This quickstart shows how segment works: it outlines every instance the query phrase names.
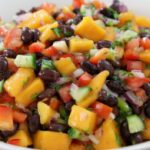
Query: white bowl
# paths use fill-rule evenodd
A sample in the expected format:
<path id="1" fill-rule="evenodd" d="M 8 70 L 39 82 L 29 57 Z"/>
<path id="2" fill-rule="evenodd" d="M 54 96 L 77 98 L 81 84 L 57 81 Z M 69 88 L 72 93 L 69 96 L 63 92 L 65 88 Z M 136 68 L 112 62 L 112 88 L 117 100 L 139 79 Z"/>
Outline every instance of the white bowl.
<path id="1" fill-rule="evenodd" d="M 28 10 L 32 7 L 34 6 L 38 6 L 40 4 L 44 1 L 45 3 L 45 1 L 49 2 L 53 2 L 59 6 L 66 5 L 68 5 L 73 0 L 1 0 L 0 9 L 0 18 L 1 16 L 4 20 L 8 20 L 11 19 L 12 15 L 16 13 L 18 10 L 23 9 Z M 128 7 L 131 10 L 137 14 L 141 15 L 148 16 L 150 17 L 150 10 L 149 8 L 150 4 L 150 0 L 122 0 Z M 119 150 L 150 150 L 150 142 L 145 142 L 145 143 L 134 145 L 136 146 L 131 146 L 118 149 Z M 0 143 L 0 150 L 33 150 L 31 149 L 30 149 L 18 147 L 1 142 Z M 105 2 L 109 4 L 113 1 L 111 0 L 102 0 Z"/>

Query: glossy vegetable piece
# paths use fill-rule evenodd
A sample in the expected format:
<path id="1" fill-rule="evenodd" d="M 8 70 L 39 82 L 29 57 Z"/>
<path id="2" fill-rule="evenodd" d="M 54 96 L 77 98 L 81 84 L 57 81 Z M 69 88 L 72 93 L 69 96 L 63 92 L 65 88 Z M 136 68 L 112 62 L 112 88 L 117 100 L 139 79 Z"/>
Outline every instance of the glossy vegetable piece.
<path id="1" fill-rule="evenodd" d="M 99 117 L 105 119 L 107 119 L 112 111 L 113 109 L 107 105 L 104 104 L 99 102 L 94 102 L 96 103 L 92 104 L 92 109 L 93 107 L 94 112 L 96 112 Z"/>
<path id="2" fill-rule="evenodd" d="M 32 43 L 29 47 L 29 52 L 32 53 L 38 53 L 39 52 L 40 53 L 45 47 L 45 45 L 43 43 L 39 42 L 36 42 Z"/>
<path id="3" fill-rule="evenodd" d="M 96 123 L 96 113 L 90 111 L 85 109 L 86 108 L 79 107 L 81 106 L 74 105 L 72 108 L 69 118 L 68 122 L 69 126 L 73 127 L 71 128 L 76 128 L 80 130 L 84 131 L 88 133 L 92 133 L 95 127 Z"/>
<path id="4" fill-rule="evenodd" d="M 73 4 L 74 8 L 79 8 L 84 4 L 84 0 L 73 0 Z"/>
<path id="5" fill-rule="evenodd" d="M 31 145 L 32 145 L 32 141 L 30 137 L 26 131 L 22 130 L 18 130 L 17 133 L 8 139 L 8 144 L 9 142 L 9 141 L 17 139 L 19 140 L 18 145 L 18 146 L 27 147 Z"/>
<path id="6" fill-rule="evenodd" d="M 19 146 L 19 144 L 20 140 L 18 139 L 11 139 L 7 141 L 7 143 L 12 145 Z"/>
<path id="7" fill-rule="evenodd" d="M 48 25 L 43 26 L 40 28 L 38 29 L 42 32 L 40 36 L 40 41 L 44 43 L 49 40 L 52 41 L 57 39 L 58 37 L 52 30 L 53 28 L 57 28 L 58 27 L 58 23 L 56 22 L 53 23 Z"/>
<path id="8" fill-rule="evenodd" d="M 21 123 L 25 122 L 26 118 L 27 118 L 27 114 L 24 113 L 16 110 L 13 110 L 13 120 L 16 122 Z"/>
<path id="9" fill-rule="evenodd" d="M 10 77 L 10 78 L 5 81 L 4 86 L 5 90 L 9 93 L 10 96 L 14 97 L 18 96 L 18 93 L 19 95 L 21 91 L 25 88 L 34 80 L 35 76 L 34 71 L 31 69 L 23 68 L 19 68 L 17 72 Z"/>
<path id="10" fill-rule="evenodd" d="M 139 55 L 141 61 L 145 62 L 146 63 L 150 63 L 150 49 L 146 50 L 140 53 L 140 57 Z"/>
<path id="11" fill-rule="evenodd" d="M 39 131 L 35 134 L 34 139 L 34 147 L 38 149 L 48 150 L 52 149 L 53 150 L 69 150 L 69 147 L 71 142 L 67 134 L 58 132 L 46 131 Z"/>
<path id="12" fill-rule="evenodd" d="M 144 122 L 145 126 L 145 128 L 143 132 L 142 131 L 142 136 L 144 140 L 150 140 L 150 119 L 149 118 L 145 118 Z"/>
<path id="13" fill-rule="evenodd" d="M 98 41 L 103 38 L 105 34 L 105 30 L 96 24 L 94 20 L 90 17 L 86 16 L 88 17 L 84 17 L 82 21 L 76 26 L 75 30 L 75 34 L 80 36 L 94 41 Z M 86 28 L 86 33 L 85 31 Z"/>
<path id="14" fill-rule="evenodd" d="M 29 17 L 19 24 L 19 27 L 23 28 L 22 27 L 36 28 L 41 27 L 39 26 L 46 24 L 55 22 L 53 21 L 55 20 L 51 17 L 53 16 L 51 16 L 44 10 L 40 10 L 36 12 L 35 12 L 29 16 Z M 42 21 L 42 25 L 41 23 Z"/>
<path id="15" fill-rule="evenodd" d="M 101 136 L 96 138 L 100 139 L 99 140 L 99 143 L 98 144 L 94 144 L 94 146 L 95 150 L 113 149 L 115 149 L 121 147 L 122 142 L 119 132 L 119 130 L 115 121 L 116 120 L 108 119 L 102 124 L 102 131 L 103 131 Z"/>
<path id="16" fill-rule="evenodd" d="M 74 53 L 74 52 L 78 52 L 83 53 L 87 52 L 94 47 L 94 42 L 92 40 L 77 38 L 78 37 L 74 37 L 70 39 L 70 51 Z"/>
<path id="17" fill-rule="evenodd" d="M 50 106 L 42 102 L 38 102 L 37 107 L 40 118 L 40 122 L 41 124 L 45 124 L 49 122 L 52 118 L 54 116 L 55 112 Z"/>
<path id="18" fill-rule="evenodd" d="M 2 130 L 8 130 L 9 131 L 13 130 L 14 126 L 13 121 L 12 109 L 10 107 L 2 105 L 0 105 L 0 130 L 4 131 Z"/>
<path id="19" fill-rule="evenodd" d="M 50 47 L 45 49 L 41 52 L 44 56 L 49 57 L 53 56 L 57 54 L 57 49 L 52 46 Z"/>
<path id="20" fill-rule="evenodd" d="M 96 76 L 92 79 L 88 86 L 89 87 L 93 90 L 88 94 L 88 95 L 87 97 L 82 100 L 82 101 L 77 103 L 77 105 L 81 106 L 82 107 L 86 107 L 90 106 L 93 102 L 95 102 L 98 97 L 98 95 L 102 88 L 105 82 L 107 77 L 109 76 L 109 72 L 108 71 L 105 71 L 101 72 Z"/>
<path id="21" fill-rule="evenodd" d="M 150 39 L 146 37 L 144 39 L 143 37 L 140 41 L 140 45 L 145 49 L 150 49 Z"/>
<path id="22" fill-rule="evenodd" d="M 43 91 L 44 91 L 44 85 L 43 81 L 39 78 L 36 78 L 31 84 L 18 95 L 17 96 L 15 100 L 16 100 L 16 103 L 20 104 L 26 107 L 27 106 L 32 102 L 33 102 L 37 95 Z"/>
<path id="23" fill-rule="evenodd" d="M 142 16 L 136 16 L 135 20 L 137 25 L 141 27 L 144 27 L 149 28 L 150 26 L 150 19 L 148 17 Z"/>
<path id="24" fill-rule="evenodd" d="M 68 58 L 61 58 L 60 60 L 56 60 L 54 63 L 54 64 L 56 68 L 59 72 L 60 73 L 63 75 L 69 75 L 73 73 L 76 69 L 76 67 L 73 62 L 71 58 L 67 57 Z"/>
<path id="25" fill-rule="evenodd" d="M 106 27 L 106 33 L 104 37 L 104 40 L 113 41 L 115 40 L 116 35 L 115 28 L 113 27 Z"/>
<path id="26" fill-rule="evenodd" d="M 127 69 L 128 71 L 137 70 L 142 70 L 140 71 L 144 70 L 144 63 L 143 63 L 140 61 L 127 61 Z"/>

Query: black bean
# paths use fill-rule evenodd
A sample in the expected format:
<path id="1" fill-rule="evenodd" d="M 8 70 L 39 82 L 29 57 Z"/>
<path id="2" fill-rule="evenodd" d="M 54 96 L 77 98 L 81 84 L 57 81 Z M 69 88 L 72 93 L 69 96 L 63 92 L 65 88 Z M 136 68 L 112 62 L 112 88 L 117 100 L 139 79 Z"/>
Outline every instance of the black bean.
<path id="1" fill-rule="evenodd" d="M 10 49 L 7 49 L 3 51 L 3 55 L 4 57 L 15 58 L 17 54 L 16 53 L 15 51 Z"/>
<path id="2" fill-rule="evenodd" d="M 38 99 L 42 100 L 42 99 L 46 98 L 50 98 L 54 96 L 56 92 L 55 91 L 54 89 L 49 88 L 47 89 L 38 95 Z"/>
<path id="3" fill-rule="evenodd" d="M 34 29 L 32 30 L 33 36 L 32 41 L 35 42 L 39 40 L 40 33 L 38 29 Z"/>
<path id="4" fill-rule="evenodd" d="M 120 95 L 124 94 L 125 93 L 125 89 L 124 88 L 118 80 L 114 81 L 115 80 L 109 80 L 107 83 L 107 85 L 110 89 L 111 90 L 114 92 L 119 94 Z"/>
<path id="5" fill-rule="evenodd" d="M 26 13 L 26 11 L 24 10 L 19 10 L 16 14 L 17 16 L 18 14 L 18 16 Z"/>
<path id="6" fill-rule="evenodd" d="M 60 12 L 58 11 L 53 14 L 53 18 L 55 19 L 59 16 Z"/>
<path id="7" fill-rule="evenodd" d="M 44 69 L 46 70 L 41 70 L 38 75 L 39 75 L 39 77 L 43 80 L 53 82 L 58 81 L 56 80 L 60 77 L 59 73 L 54 70 Z"/>
<path id="8" fill-rule="evenodd" d="M 80 9 L 79 8 L 75 8 L 74 10 L 73 8 L 73 12 L 76 14 L 79 14 L 80 13 Z"/>
<path id="9" fill-rule="evenodd" d="M 150 38 L 150 33 L 144 32 L 142 32 L 138 35 L 142 38 L 146 38 L 144 37 Z"/>
<path id="10" fill-rule="evenodd" d="M 99 72 L 97 66 L 88 61 L 85 61 L 81 63 L 81 68 L 85 71 L 93 75 L 98 73 Z"/>
<path id="11" fill-rule="evenodd" d="M 74 30 L 68 25 L 60 25 L 60 27 L 62 30 L 65 37 L 69 37 L 73 35 L 74 35 Z"/>
<path id="12" fill-rule="evenodd" d="M 3 80 L 5 80 L 9 78 L 12 74 L 12 72 L 10 72 L 9 70 L 5 72 L 0 72 L 0 81 Z"/>
<path id="13" fill-rule="evenodd" d="M 116 97 L 111 95 L 110 96 L 106 96 L 108 97 L 104 100 L 102 102 L 111 107 L 117 106 L 117 102 L 118 102 Z"/>
<path id="14" fill-rule="evenodd" d="M 51 122 L 49 126 L 49 130 L 52 131 L 63 132 L 67 132 L 68 128 L 68 126 L 64 124 L 53 122 Z"/>
<path id="15" fill-rule="evenodd" d="M 103 89 L 102 89 L 98 97 L 99 102 L 100 101 L 104 101 L 107 97 L 107 91 Z"/>
<path id="16" fill-rule="evenodd" d="M 18 123 L 14 123 L 14 129 L 11 131 L 1 131 L 1 134 L 3 138 L 7 138 L 15 134 L 17 131 L 19 127 Z"/>
<path id="17" fill-rule="evenodd" d="M 143 87 L 143 88 L 145 91 L 147 96 L 150 97 L 150 83 L 145 83 Z"/>
<path id="18" fill-rule="evenodd" d="M 8 63 L 6 58 L 2 57 L 0 57 L 0 73 L 5 73 L 8 69 Z"/>
<path id="19" fill-rule="evenodd" d="M 128 124 L 126 121 L 123 121 L 120 126 L 120 132 L 123 139 L 127 144 L 130 144 L 131 142 L 131 135 L 129 131 Z"/>
<path id="20" fill-rule="evenodd" d="M 83 16 L 79 14 L 74 18 L 73 23 L 76 25 L 81 22 L 81 21 L 83 18 Z"/>
<path id="21" fill-rule="evenodd" d="M 131 107 L 133 112 L 134 113 L 138 115 L 139 115 L 143 112 L 142 111 L 143 108 L 135 106 L 136 105 L 132 105 L 130 104 Z"/>
<path id="22" fill-rule="evenodd" d="M 32 29 L 31 31 L 28 27 L 24 27 L 22 30 L 21 39 L 22 40 L 24 44 L 28 44 L 32 42 L 33 36 L 33 34 Z"/>
<path id="23" fill-rule="evenodd" d="M 27 120 L 29 132 L 32 134 L 36 132 L 38 129 L 39 131 L 40 125 L 40 118 L 38 114 L 34 114 L 29 116 L 28 116 Z"/>
<path id="24" fill-rule="evenodd" d="M 132 143 L 135 144 L 142 143 L 143 142 L 142 135 L 139 133 L 134 133 L 136 134 L 132 134 L 131 139 L 132 137 Z"/>
<path id="25" fill-rule="evenodd" d="M 72 107 L 75 103 L 76 102 L 72 100 L 66 103 L 65 104 L 65 109 L 69 111 L 70 112 Z"/>
<path id="26" fill-rule="evenodd" d="M 147 103 L 146 101 L 146 104 L 144 106 L 144 112 L 146 117 L 150 118 L 150 102 L 149 99 Z"/>
<path id="27" fill-rule="evenodd" d="M 104 40 L 100 40 L 102 41 L 98 41 L 96 45 L 97 49 L 106 48 L 110 48 L 112 46 L 112 42 L 110 41 Z"/>
<path id="28" fill-rule="evenodd" d="M 100 72 L 106 70 L 108 70 L 111 76 L 112 74 L 113 76 L 114 71 L 114 67 L 107 61 L 105 60 L 101 60 L 98 64 L 98 69 Z"/>
<path id="29" fill-rule="evenodd" d="M 38 7 L 32 7 L 29 11 L 33 13 L 37 11 L 38 9 Z"/>

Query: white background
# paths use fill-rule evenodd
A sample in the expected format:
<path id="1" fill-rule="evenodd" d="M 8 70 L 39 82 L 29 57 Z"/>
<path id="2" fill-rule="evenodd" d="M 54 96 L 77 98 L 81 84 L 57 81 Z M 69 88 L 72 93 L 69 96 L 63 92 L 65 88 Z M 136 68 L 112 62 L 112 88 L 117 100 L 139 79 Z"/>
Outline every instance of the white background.
<path id="1" fill-rule="evenodd" d="M 0 16 L 6 20 L 11 19 L 12 15 L 16 13 L 15 12 L 21 9 L 25 9 L 27 10 L 33 6 L 36 6 L 40 4 L 45 1 L 52 2 L 60 6 L 61 5 L 65 5 L 71 3 L 72 0 L 0 0 Z M 134 12 L 138 14 L 145 15 L 150 17 L 150 0 L 121 0 L 128 5 L 130 9 Z M 111 3 L 112 0 L 102 0 L 109 3 Z"/>

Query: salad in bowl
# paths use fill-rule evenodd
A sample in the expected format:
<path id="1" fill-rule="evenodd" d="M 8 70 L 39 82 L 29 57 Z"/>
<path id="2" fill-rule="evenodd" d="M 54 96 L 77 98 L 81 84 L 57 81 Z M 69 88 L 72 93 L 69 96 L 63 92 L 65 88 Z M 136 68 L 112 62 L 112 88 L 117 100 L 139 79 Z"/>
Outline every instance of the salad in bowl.
<path id="1" fill-rule="evenodd" d="M 55 4 L 48 3 L 44 3 L 38 7 L 34 7 L 28 11 L 21 10 L 17 12 L 14 18 L 9 22 L 0 21 L 0 140 L 8 144 L 28 148 L 32 148 L 44 150 L 98 150 L 115 149 L 146 142 L 150 140 L 150 19 L 142 16 L 138 16 L 131 11 L 120 1 L 116 0 L 109 6 L 98 0 L 87 2 L 83 0 L 73 0 L 72 4 L 58 9 Z"/>

